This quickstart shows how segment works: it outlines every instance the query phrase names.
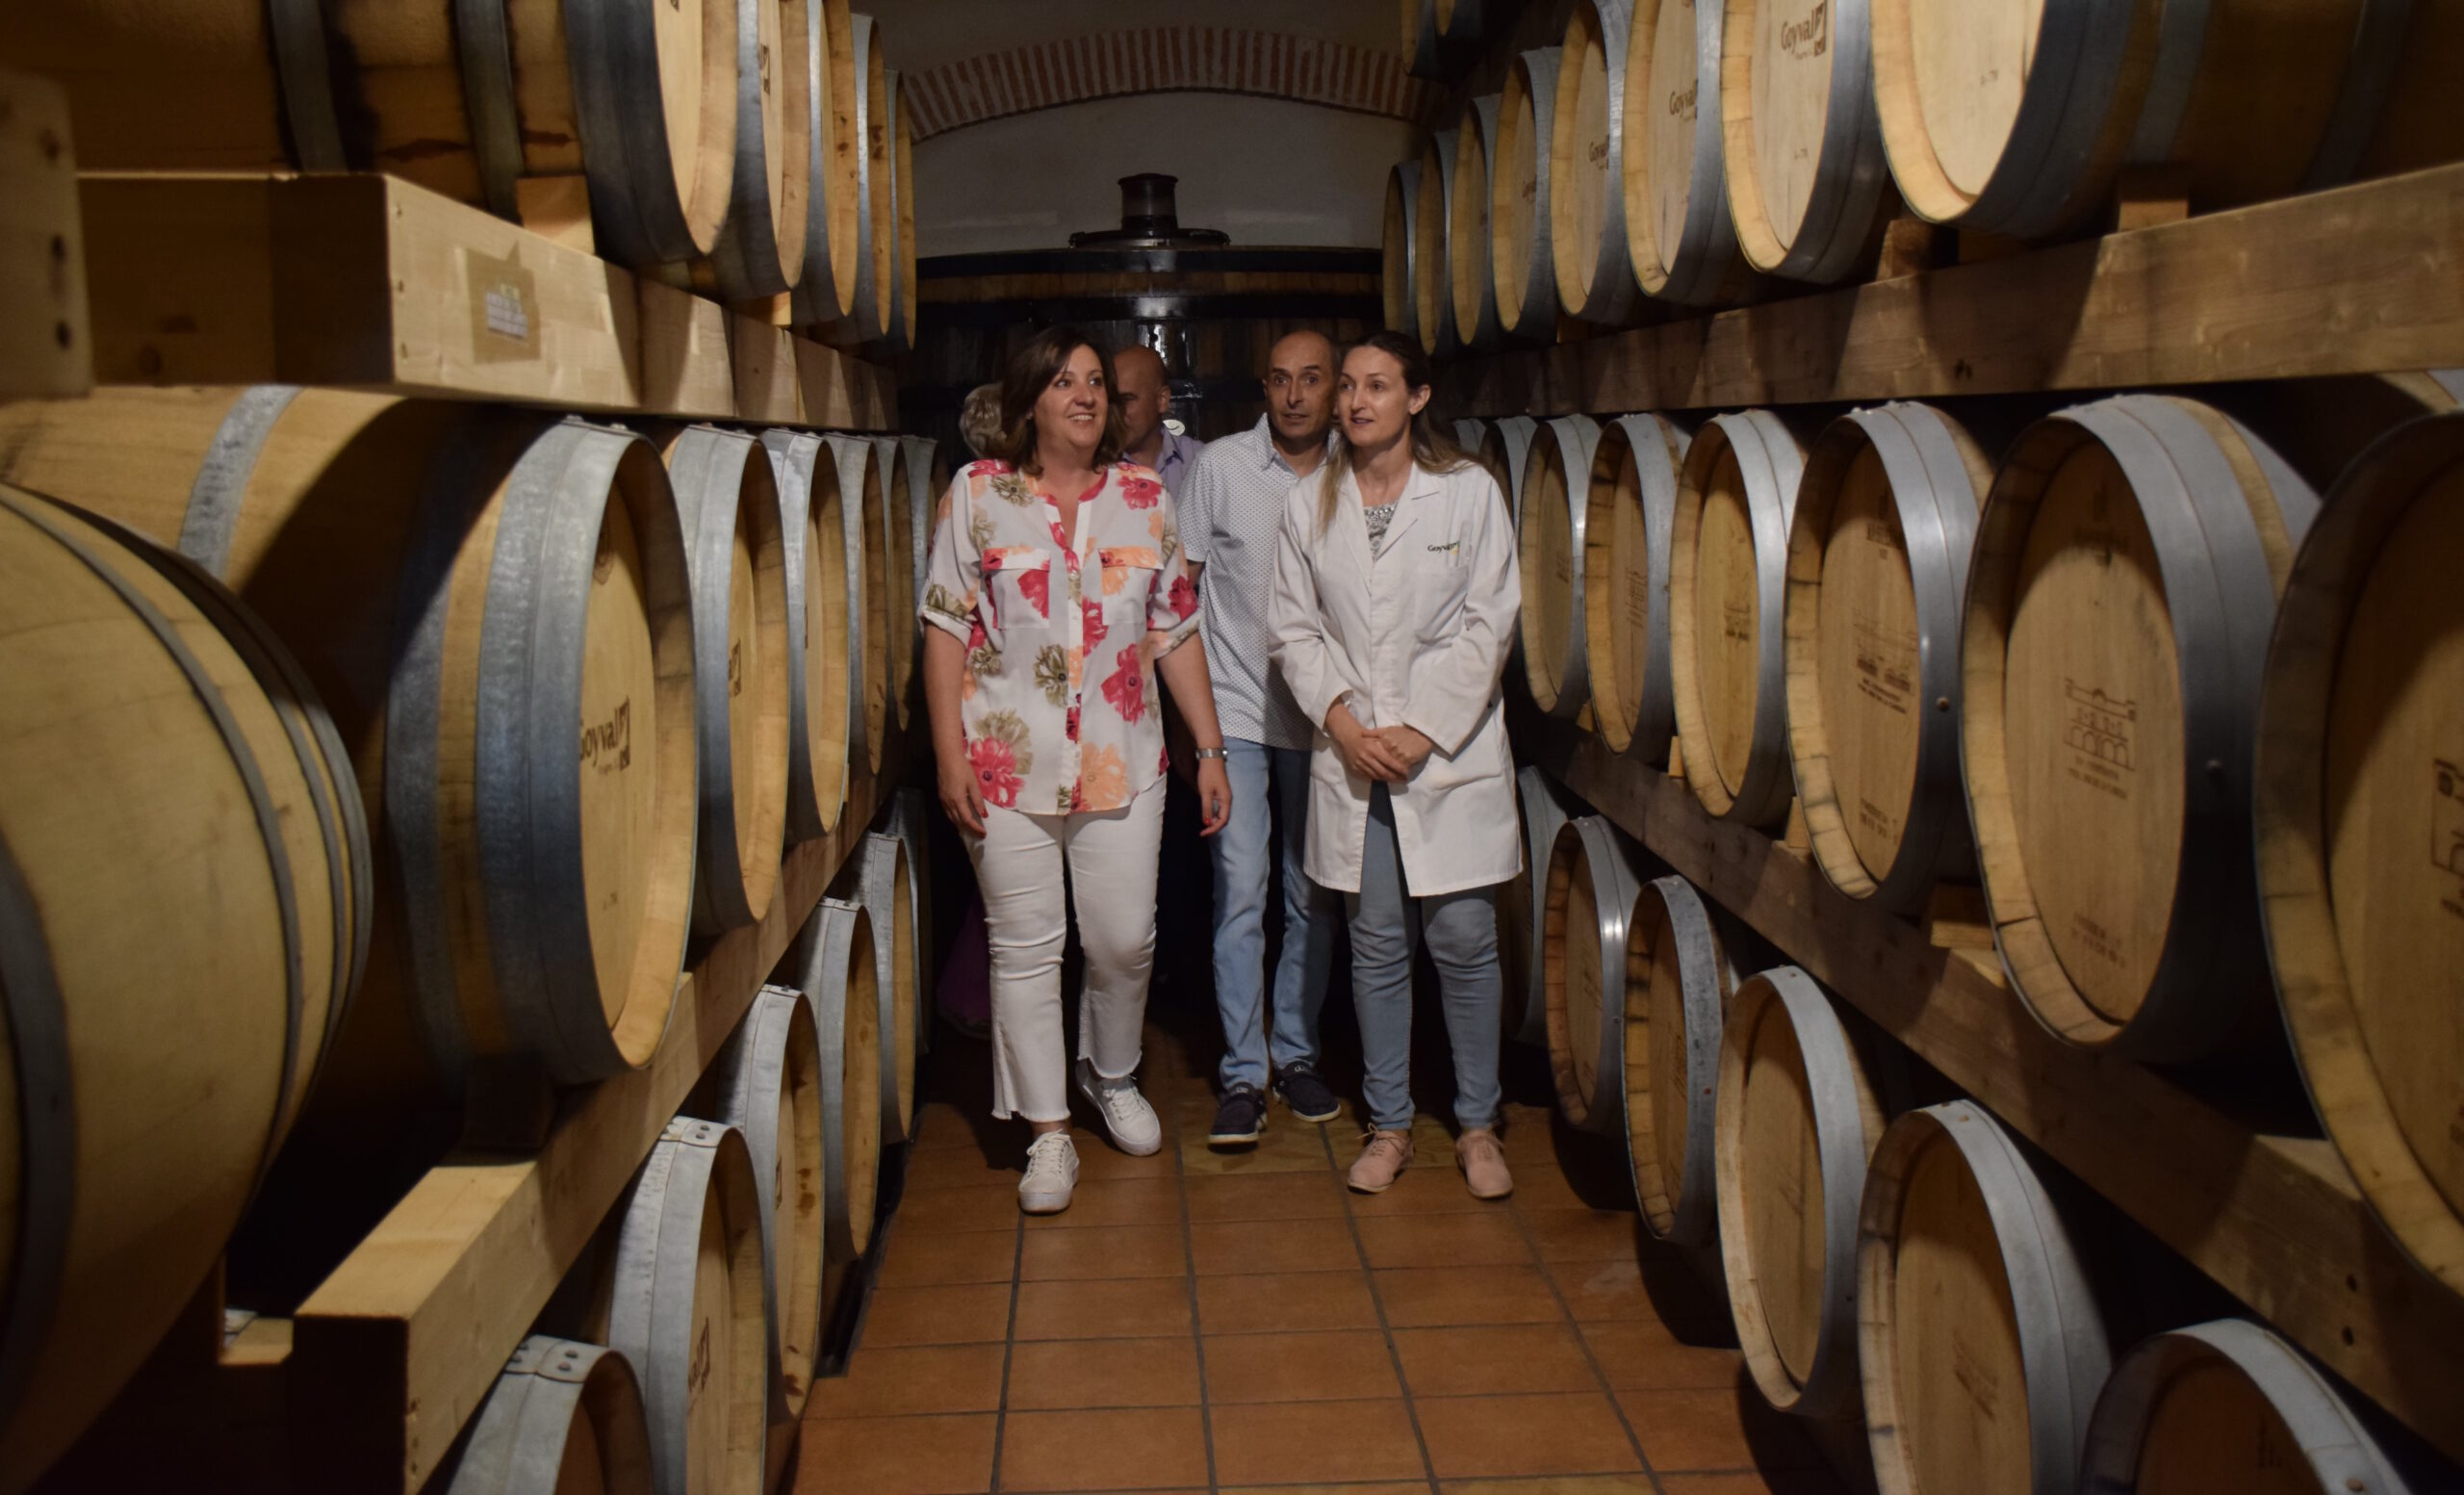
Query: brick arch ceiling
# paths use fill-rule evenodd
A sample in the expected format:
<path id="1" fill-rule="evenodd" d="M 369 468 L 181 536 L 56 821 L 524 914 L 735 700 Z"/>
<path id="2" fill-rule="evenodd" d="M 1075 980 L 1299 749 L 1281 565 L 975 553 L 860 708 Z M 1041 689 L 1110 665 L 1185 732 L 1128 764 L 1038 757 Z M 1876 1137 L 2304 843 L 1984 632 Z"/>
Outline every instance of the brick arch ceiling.
<path id="1" fill-rule="evenodd" d="M 1408 75 L 1400 54 L 1324 39 L 1245 29 L 1200 26 L 1164 26 L 1046 40 L 961 59 L 904 75 L 900 102 L 910 111 L 917 141 L 1000 117 L 1097 99 L 1165 91 L 1215 91 L 1267 96 L 1425 123 L 1439 100 L 1428 85 Z"/>

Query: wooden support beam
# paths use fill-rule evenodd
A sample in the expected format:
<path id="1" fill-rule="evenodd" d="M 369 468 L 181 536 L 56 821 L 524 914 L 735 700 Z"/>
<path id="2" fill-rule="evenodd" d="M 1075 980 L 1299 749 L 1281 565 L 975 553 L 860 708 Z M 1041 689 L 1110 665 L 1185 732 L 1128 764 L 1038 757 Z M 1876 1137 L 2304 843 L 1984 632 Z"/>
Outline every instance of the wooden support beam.
<path id="1" fill-rule="evenodd" d="M 2051 1037 L 2005 988 L 1992 950 L 1940 949 L 1917 924 L 1880 912 L 1832 889 L 1810 860 L 1758 832 L 1711 820 L 1682 785 L 1613 754 L 1597 738 L 1546 723 L 1523 738 L 1543 767 L 2033 1142 L 2284 1333 L 2449 1456 L 2464 1461 L 2464 1303 L 2406 1259 L 2369 1211 L 2333 1146 L 2318 1139 L 2255 1133 L 2144 1067 L 2066 1046 Z"/>
<path id="2" fill-rule="evenodd" d="M 531 1155 L 457 1152 L 433 1169 L 301 1306 L 292 1325 L 294 1488 L 417 1492 L 427 1482 L 528 1328 L 726 1040 L 873 817 L 881 792 L 868 777 L 854 786 L 835 833 L 790 851 L 772 908 L 762 922 L 721 938 L 683 980 L 669 1028 L 646 1069 L 567 1093 L 547 1144 Z"/>
<path id="3" fill-rule="evenodd" d="M 1591 414 L 2094 389 L 2340 374 L 2464 365 L 2464 164 L 2214 215 L 1533 350 L 1460 360 L 1439 375 L 1448 410 L 1471 416 Z"/>
<path id="4" fill-rule="evenodd" d="M 371 173 L 299 177 L 88 174 L 81 183 L 94 316 L 94 377 L 109 384 L 300 383 L 366 389 L 434 398 L 502 400 L 596 413 L 801 424 L 793 394 L 808 341 L 781 331 L 782 349 L 761 358 L 751 408 L 739 408 L 741 364 L 732 356 L 728 310 L 721 304 L 630 272 L 568 245 L 405 182 Z M 834 381 L 862 395 L 851 404 L 869 428 L 888 429 L 895 412 L 886 367 L 812 345 L 809 357 L 837 359 Z"/>

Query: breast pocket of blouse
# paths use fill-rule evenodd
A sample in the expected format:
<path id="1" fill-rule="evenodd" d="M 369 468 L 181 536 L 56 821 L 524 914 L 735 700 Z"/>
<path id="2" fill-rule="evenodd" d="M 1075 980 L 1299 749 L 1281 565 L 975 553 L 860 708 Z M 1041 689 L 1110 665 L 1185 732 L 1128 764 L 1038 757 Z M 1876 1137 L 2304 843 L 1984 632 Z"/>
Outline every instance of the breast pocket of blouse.
<path id="1" fill-rule="evenodd" d="M 1143 630 L 1144 620 L 1163 563 L 1159 551 L 1145 547 L 1107 547 L 1098 550 L 1102 605 L 1108 618 L 1117 618 Z"/>
<path id="2" fill-rule="evenodd" d="M 997 637 L 1021 633 L 1041 634 L 1050 628 L 1052 553 L 1036 547 L 1003 547 L 986 550 L 982 562 L 984 599 L 988 612 L 988 625 Z"/>

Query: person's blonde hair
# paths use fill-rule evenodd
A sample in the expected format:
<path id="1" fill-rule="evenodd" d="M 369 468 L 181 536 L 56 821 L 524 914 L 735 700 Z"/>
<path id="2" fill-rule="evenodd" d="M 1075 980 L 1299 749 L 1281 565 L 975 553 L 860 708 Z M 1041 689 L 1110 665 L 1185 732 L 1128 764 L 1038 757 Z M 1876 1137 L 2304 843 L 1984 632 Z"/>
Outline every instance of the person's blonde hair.
<path id="1" fill-rule="evenodd" d="M 1424 405 L 1420 412 L 1407 414 L 1408 440 L 1415 466 L 1433 474 L 1450 473 L 1475 465 Z M 1338 369 L 1351 352 L 1367 348 L 1383 352 L 1399 362 L 1407 395 L 1431 386 L 1433 376 L 1430 360 L 1418 342 L 1389 329 L 1373 333 L 1341 353 Z M 1321 487 L 1320 532 L 1327 530 L 1341 510 L 1341 488 L 1351 468 L 1351 447 L 1348 434 L 1338 441 L 1324 465 Z"/>
<path id="2" fill-rule="evenodd" d="M 979 386 L 970 392 L 963 402 L 959 422 L 962 438 L 974 456 L 980 459 L 987 457 L 1002 430 L 1001 383 L 993 381 Z"/>

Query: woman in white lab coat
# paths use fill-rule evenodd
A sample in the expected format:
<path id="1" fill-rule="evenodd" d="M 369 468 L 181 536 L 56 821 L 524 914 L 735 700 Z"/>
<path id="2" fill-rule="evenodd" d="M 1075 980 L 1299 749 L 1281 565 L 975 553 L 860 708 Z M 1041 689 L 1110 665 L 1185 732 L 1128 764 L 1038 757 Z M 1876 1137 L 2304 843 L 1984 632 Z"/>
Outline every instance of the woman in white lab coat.
<path id="1" fill-rule="evenodd" d="M 1415 342 L 1381 332 L 1347 353 L 1336 391 L 1337 429 L 1344 439 L 1322 470 L 1291 489 L 1280 538 L 1271 622 L 1274 658 L 1302 709 L 1317 724 L 1305 865 L 1315 882 L 1347 894 L 1371 1134 L 1348 1177 L 1352 1189 L 1374 1194 L 1388 1187 L 1412 1159 L 1409 1061 L 1413 951 L 1424 930 L 1440 977 L 1456 1077 L 1457 1159 L 1474 1195 L 1502 1198 L 1512 1185 L 1496 1131 L 1502 992 L 1493 891 L 1521 869 L 1512 764 L 1502 710 L 1501 674 L 1521 604 L 1513 533 L 1503 498 L 1489 474 L 1457 451 L 1425 414 L 1431 393 L 1427 360 Z"/>

